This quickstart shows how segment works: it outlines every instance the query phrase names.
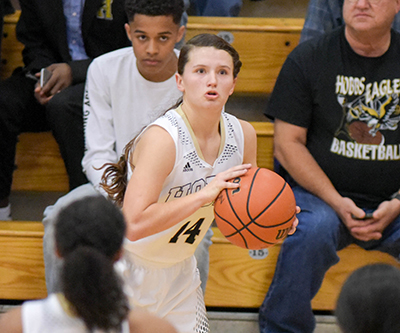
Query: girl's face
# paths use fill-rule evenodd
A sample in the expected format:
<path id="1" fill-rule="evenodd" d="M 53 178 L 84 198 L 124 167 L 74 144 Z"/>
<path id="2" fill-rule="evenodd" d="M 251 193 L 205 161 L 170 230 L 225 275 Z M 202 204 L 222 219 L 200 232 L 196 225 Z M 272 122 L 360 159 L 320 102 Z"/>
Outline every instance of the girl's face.
<path id="1" fill-rule="evenodd" d="M 179 90 L 183 92 L 184 97 L 184 101 L 192 105 L 201 106 L 206 108 L 215 107 L 222 109 L 230 95 L 233 93 L 236 81 L 236 78 L 233 77 L 233 61 L 231 56 L 228 52 L 211 47 L 195 47 L 189 53 L 189 61 L 185 64 L 183 75 L 176 74 L 177 85 Z"/>

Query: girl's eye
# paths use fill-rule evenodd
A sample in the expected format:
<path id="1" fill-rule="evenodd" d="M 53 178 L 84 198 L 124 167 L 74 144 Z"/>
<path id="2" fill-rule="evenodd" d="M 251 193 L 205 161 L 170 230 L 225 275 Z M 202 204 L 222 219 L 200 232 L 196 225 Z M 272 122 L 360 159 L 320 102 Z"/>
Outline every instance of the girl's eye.
<path id="1" fill-rule="evenodd" d="M 219 73 L 223 75 L 224 75 L 228 74 L 226 70 L 220 70 L 220 72 Z"/>
<path id="2" fill-rule="evenodd" d="M 205 73 L 205 70 L 201 68 L 197 70 L 197 73 L 201 73 L 199 74 Z"/>

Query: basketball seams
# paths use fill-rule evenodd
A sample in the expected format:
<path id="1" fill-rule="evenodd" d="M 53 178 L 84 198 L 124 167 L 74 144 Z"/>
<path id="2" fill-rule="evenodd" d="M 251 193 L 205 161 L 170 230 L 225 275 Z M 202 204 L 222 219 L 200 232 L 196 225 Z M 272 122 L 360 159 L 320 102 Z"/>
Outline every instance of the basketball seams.
<path id="1" fill-rule="evenodd" d="M 263 211 L 260 212 L 254 219 L 250 216 L 249 216 L 252 221 L 253 221 L 255 222 L 253 223 L 262 228 L 269 228 L 279 226 L 287 222 L 288 220 L 284 221 L 286 222 L 281 222 L 281 223 L 268 226 L 264 226 L 257 223 L 256 220 L 270 208 L 278 199 L 285 189 L 287 185 L 286 181 L 285 183 L 284 181 L 283 186 L 279 192 L 276 196 Z M 252 194 L 249 194 L 249 198 L 251 195 Z"/>
<path id="2" fill-rule="evenodd" d="M 249 209 L 250 205 L 250 201 L 253 188 L 254 183 L 257 175 L 260 170 L 260 168 L 257 168 L 257 169 L 253 175 L 250 186 L 249 191 L 247 198 L 246 205 L 246 210 L 248 217 L 252 222 L 253 220 L 253 219 L 250 213 Z"/>
<path id="3" fill-rule="evenodd" d="M 242 239 L 247 249 L 249 248 L 247 242 L 245 238 L 241 233 L 243 230 L 247 230 L 250 234 L 262 242 L 266 244 L 272 245 L 276 244 L 274 242 L 270 242 L 260 238 L 260 237 L 256 235 L 253 231 L 248 228 L 249 225 L 254 224 L 252 220 L 246 225 L 241 221 L 240 221 L 243 225 L 243 227 L 239 229 L 236 228 L 233 224 L 223 217 L 219 215 L 217 211 L 215 211 L 215 214 L 223 221 L 232 227 L 232 228 L 236 231 L 232 233 L 224 236 L 228 239 L 239 234 Z M 289 221 L 289 220 L 285 222 L 285 223 Z"/>
<path id="4" fill-rule="evenodd" d="M 238 231 L 234 225 L 226 219 L 220 215 L 219 215 L 217 211 L 215 211 L 215 214 L 219 217 L 221 221 L 223 221 L 229 225 L 235 230 Z M 234 233 L 230 235 L 225 235 L 226 239 L 227 238 L 231 237 L 235 235 L 240 235 L 242 239 L 245 244 L 246 248 L 248 248 L 248 245 L 246 240 L 243 235 L 239 232 L 240 233 Z"/>
<path id="5" fill-rule="evenodd" d="M 249 227 L 250 225 L 254 224 L 258 226 L 258 227 L 269 228 L 275 228 L 285 224 L 294 218 L 294 214 L 287 220 L 281 223 L 270 226 L 261 226 L 253 221 L 254 220 L 251 221 L 247 224 L 243 224 L 242 228 L 238 229 L 228 221 L 224 218 L 223 218 L 217 213 L 218 217 L 220 218 L 227 223 L 236 231 L 230 234 L 224 236 L 228 238 L 232 237 L 236 235 L 240 235 L 243 239 L 246 244 L 246 248 L 248 248 L 246 239 L 244 237 L 241 232 L 245 230 L 247 231 L 253 236 L 264 243 L 269 244 L 274 246 L 275 242 L 270 242 L 261 238 L 254 233 Z"/>
<path id="6" fill-rule="evenodd" d="M 215 216 L 217 224 L 224 236 L 232 243 L 244 248 L 256 250 L 269 247 L 281 242 L 287 235 L 287 233 L 295 217 L 295 211 L 293 204 L 294 197 L 291 193 L 291 189 L 284 179 L 272 171 L 262 168 L 255 168 L 242 178 L 241 185 L 243 192 L 239 196 L 232 190 L 225 189 L 221 194 L 221 200 L 216 201 L 215 210 Z"/>
<path id="7" fill-rule="evenodd" d="M 234 214 L 238 221 L 244 226 L 245 226 L 245 225 L 242 220 L 237 213 L 232 203 L 230 196 L 229 191 L 228 192 L 225 188 L 224 190 L 226 195 L 226 197 L 230 206 L 231 210 Z"/>
<path id="8" fill-rule="evenodd" d="M 251 235 L 260 241 L 266 244 L 270 245 L 274 245 L 276 243 L 274 242 L 270 242 L 266 240 L 261 238 L 255 234 L 253 234 L 255 233 L 248 228 L 244 228 L 246 229 L 241 229 L 241 231 L 244 230 L 248 231 Z M 238 232 L 225 236 L 226 238 L 230 238 L 236 235 L 240 235 L 244 240 L 246 244 L 246 248 L 249 248 L 247 244 L 247 242 L 245 238 L 244 237 L 241 232 Z"/>
<path id="9" fill-rule="evenodd" d="M 232 203 L 229 192 L 227 189 L 224 189 L 223 191 L 231 209 L 231 210 L 237 219 L 242 225 L 244 228 L 245 224 L 242 221 L 242 220 L 238 215 Z M 238 230 L 234 225 L 224 218 L 220 216 L 216 210 L 214 208 L 214 210 L 217 215 L 217 216 L 230 225 L 233 229 Z M 241 235 L 242 238 L 245 244 L 246 248 L 248 248 L 247 242 L 245 238 Z"/>
<path id="10" fill-rule="evenodd" d="M 248 193 L 246 207 L 247 214 L 250 220 L 249 224 L 253 223 L 259 227 L 264 228 L 270 228 L 274 227 L 279 226 L 288 222 L 293 216 L 290 219 L 278 224 L 273 225 L 269 226 L 264 226 L 260 224 L 259 224 L 255 221 L 270 208 L 278 199 L 285 189 L 287 184 L 284 180 L 283 185 L 281 189 L 277 194 L 273 200 L 261 211 L 258 215 L 253 218 L 251 215 L 250 210 L 250 202 L 252 194 L 253 186 L 258 173 L 260 170 L 260 168 L 257 168 L 257 169 L 253 176 L 249 190 L 249 195 Z M 232 204 L 231 207 L 233 209 Z M 245 226 L 243 223 L 242 224 Z"/>

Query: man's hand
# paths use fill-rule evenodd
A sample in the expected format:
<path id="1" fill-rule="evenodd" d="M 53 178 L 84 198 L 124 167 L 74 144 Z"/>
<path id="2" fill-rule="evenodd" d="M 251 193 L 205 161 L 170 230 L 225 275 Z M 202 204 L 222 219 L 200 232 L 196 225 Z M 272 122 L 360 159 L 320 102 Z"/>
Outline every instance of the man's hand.
<path id="1" fill-rule="evenodd" d="M 340 209 L 336 210 L 353 237 L 362 241 L 379 240 L 382 236 L 383 232 L 386 228 L 400 213 L 400 201 L 396 199 L 382 202 L 377 209 L 373 213 L 372 218 L 362 219 L 365 215 L 365 212 L 356 206 L 352 200 L 348 198 L 343 198 Z"/>
<path id="2" fill-rule="evenodd" d="M 43 86 L 45 87 L 40 87 L 39 82 L 36 86 L 34 92 L 36 98 L 40 104 L 44 105 L 48 103 L 52 96 L 66 88 L 72 84 L 72 71 L 69 65 L 65 63 L 51 64 L 47 69 L 52 72 L 52 75 L 48 82 Z M 35 75 L 40 79 L 40 72 Z"/>
<path id="3" fill-rule="evenodd" d="M 372 218 L 361 221 L 365 224 L 361 226 L 356 226 L 351 229 L 352 235 L 358 239 L 366 241 L 370 240 L 379 239 L 382 237 L 382 233 L 393 220 L 397 218 L 400 213 L 400 201 L 397 199 L 393 199 L 391 200 L 382 202 L 374 212 Z"/>

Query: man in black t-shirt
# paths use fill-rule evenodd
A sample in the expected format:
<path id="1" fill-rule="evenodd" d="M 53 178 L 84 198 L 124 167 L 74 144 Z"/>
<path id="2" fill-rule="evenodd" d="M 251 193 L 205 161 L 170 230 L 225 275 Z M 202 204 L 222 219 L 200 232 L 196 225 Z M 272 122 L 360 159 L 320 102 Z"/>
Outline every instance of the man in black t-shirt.
<path id="1" fill-rule="evenodd" d="M 340 260 L 336 252 L 353 243 L 366 249 L 386 252 L 398 259 L 400 252 L 400 100 L 400 34 L 391 30 L 391 24 L 400 7 L 400 0 L 345 0 L 343 8 L 344 26 L 330 33 L 300 44 L 288 57 L 277 80 L 266 115 L 275 119 L 275 156 L 290 176 L 297 203 L 303 211 L 298 215 L 299 225 L 296 232 L 283 243 L 272 284 L 260 310 L 260 332 L 313 332 L 315 323 L 310 302 L 320 288 L 324 275 L 328 269 Z"/>

